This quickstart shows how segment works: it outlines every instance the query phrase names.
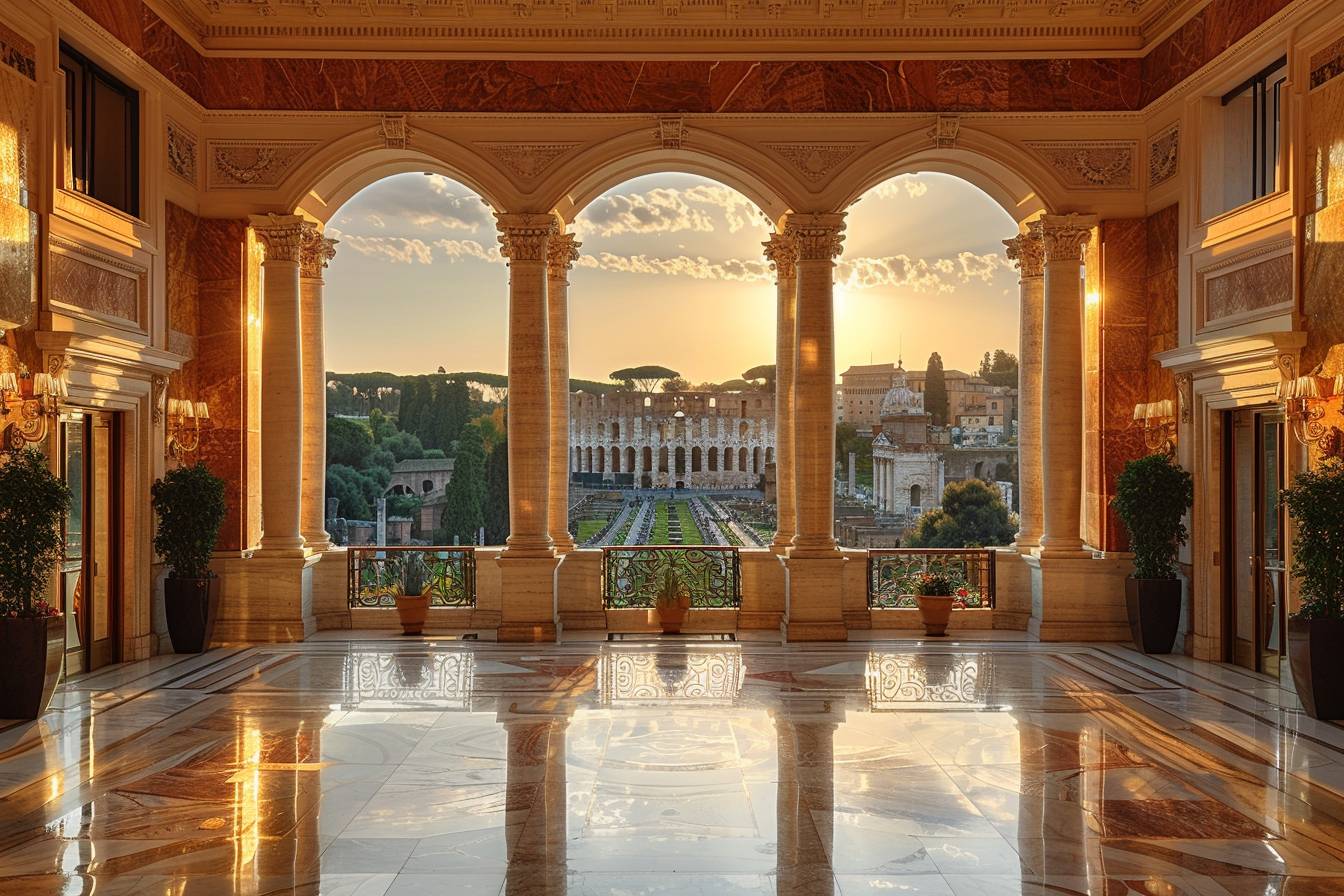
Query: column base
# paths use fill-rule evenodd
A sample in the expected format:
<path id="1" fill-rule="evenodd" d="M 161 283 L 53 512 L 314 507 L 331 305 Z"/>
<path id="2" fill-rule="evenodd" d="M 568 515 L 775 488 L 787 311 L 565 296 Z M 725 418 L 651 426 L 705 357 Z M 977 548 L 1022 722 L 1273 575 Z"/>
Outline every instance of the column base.
<path id="1" fill-rule="evenodd" d="M 1028 634 L 1039 641 L 1128 641 L 1130 637 L 1125 601 L 1124 580 L 1132 568 L 1132 561 L 1127 557 L 1087 556 L 1080 558 L 1074 557 L 1024 556 L 1023 560 L 1031 574 L 1031 614 L 1027 627 Z"/>
<path id="2" fill-rule="evenodd" d="M 784 561 L 787 569 L 787 600 L 783 630 L 786 641 L 845 641 L 848 637 L 848 629 L 844 620 L 842 599 L 843 587 L 843 572 L 847 559 L 837 551 L 831 552 L 830 556 L 812 557 L 800 555 L 795 551 Z"/>
<path id="3" fill-rule="evenodd" d="M 330 539 L 330 535 L 324 532 L 322 533 L 315 533 L 311 536 L 306 533 L 303 536 L 304 542 L 304 546 L 311 554 L 323 553 L 332 549 L 335 545 Z"/>
<path id="4" fill-rule="evenodd" d="M 554 641 L 556 637 L 555 573 L 560 559 L 554 556 L 521 557 L 506 550 L 497 560 L 500 577 L 501 599 L 501 617 L 496 637 L 501 641 Z"/>
<path id="5" fill-rule="evenodd" d="M 557 537 L 553 539 L 553 548 L 556 554 L 564 554 L 576 550 L 577 545 L 573 538 L 566 533 L 564 536 Z"/>
<path id="6" fill-rule="evenodd" d="M 1094 552 L 1086 548 L 1081 538 L 1069 538 L 1042 536 L 1037 547 L 1030 552 L 1042 558 L 1065 559 L 1090 559 L 1094 556 Z"/>
<path id="7" fill-rule="evenodd" d="M 510 536 L 507 540 L 504 550 L 501 554 L 501 558 L 528 559 L 553 559 L 556 553 L 555 542 L 548 536 L 539 538 L 535 537 L 518 537 Z"/>
<path id="8" fill-rule="evenodd" d="M 313 567 L 320 561 L 320 556 L 304 557 L 267 555 L 259 551 L 249 558 L 231 559 L 219 563 L 223 581 L 223 595 L 214 634 L 214 642 L 291 642 L 304 640 L 317 630 L 317 621 L 313 609 Z"/>
<path id="9" fill-rule="evenodd" d="M 267 536 L 263 535 L 257 548 L 251 555 L 255 558 L 270 558 L 274 559 L 295 558 L 303 558 L 312 554 L 302 536 Z"/>
<path id="10" fill-rule="evenodd" d="M 1020 553 L 1025 554 L 1031 553 L 1040 547 L 1041 535 L 1039 532 L 1033 533 L 1026 533 L 1020 532 L 1011 547 Z"/>

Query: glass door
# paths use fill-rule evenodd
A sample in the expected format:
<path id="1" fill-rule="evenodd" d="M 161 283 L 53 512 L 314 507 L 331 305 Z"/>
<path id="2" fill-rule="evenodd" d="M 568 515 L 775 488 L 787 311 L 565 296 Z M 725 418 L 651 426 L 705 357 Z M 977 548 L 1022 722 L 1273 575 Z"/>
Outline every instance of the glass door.
<path id="1" fill-rule="evenodd" d="M 1282 415 L 1277 412 L 1257 412 L 1256 417 L 1256 484 L 1255 551 L 1248 566 L 1253 570 L 1257 613 L 1260 624 L 1260 644 L 1259 669 L 1278 678 L 1281 672 L 1281 660 L 1286 654 L 1286 617 L 1284 595 L 1286 576 L 1282 549 L 1284 536 L 1284 511 L 1278 496 L 1283 485 L 1284 427 Z"/>
<path id="2" fill-rule="evenodd" d="M 76 672 L 84 670 L 84 619 L 86 612 L 84 597 L 83 523 L 85 498 L 84 414 L 80 413 L 66 413 L 61 415 L 59 431 L 61 475 L 71 491 L 70 507 L 63 525 L 64 553 L 60 575 L 62 609 L 67 623 L 66 630 L 67 670 Z"/>

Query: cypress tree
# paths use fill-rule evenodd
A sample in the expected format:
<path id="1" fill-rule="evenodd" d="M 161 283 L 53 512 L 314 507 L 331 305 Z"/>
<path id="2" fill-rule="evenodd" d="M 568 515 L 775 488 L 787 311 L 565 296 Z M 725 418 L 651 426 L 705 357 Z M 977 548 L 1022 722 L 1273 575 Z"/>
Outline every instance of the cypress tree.
<path id="1" fill-rule="evenodd" d="M 927 365 L 924 396 L 925 402 L 925 410 L 932 415 L 932 424 L 940 426 L 947 425 L 949 416 L 949 402 L 942 359 L 938 352 L 932 352 Z"/>

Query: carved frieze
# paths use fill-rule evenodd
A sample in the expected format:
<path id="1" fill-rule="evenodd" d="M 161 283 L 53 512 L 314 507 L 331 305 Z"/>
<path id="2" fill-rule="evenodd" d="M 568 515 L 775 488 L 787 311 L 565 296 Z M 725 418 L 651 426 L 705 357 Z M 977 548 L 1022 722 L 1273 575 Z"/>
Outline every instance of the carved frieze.
<path id="1" fill-rule="evenodd" d="M 808 180 L 819 181 L 835 170 L 864 144 L 858 143 L 773 143 L 765 145 L 786 160 Z"/>
<path id="2" fill-rule="evenodd" d="M 1151 139 L 1149 149 L 1149 186 L 1155 186 L 1171 178 L 1177 173 L 1179 158 L 1179 123 L 1174 123 Z"/>
<path id="3" fill-rule="evenodd" d="M 315 141 L 212 141 L 207 145 L 210 161 L 207 188 L 212 189 L 266 189 L 279 185 L 296 164 L 316 146 Z"/>
<path id="4" fill-rule="evenodd" d="M 1027 145 L 1052 167 L 1066 186 L 1078 189 L 1131 189 L 1136 186 L 1135 179 L 1137 144 L 1132 141 L 1028 141 Z"/>
<path id="5" fill-rule="evenodd" d="M 495 158 L 511 173 L 521 179 L 528 181 L 535 180 L 556 160 L 578 148 L 582 144 L 575 142 L 560 143 L 490 142 L 483 142 L 474 144 Z"/>
<path id="6" fill-rule="evenodd" d="M 167 122 L 166 151 L 168 167 L 171 172 L 194 186 L 197 181 L 197 141 L 196 136 L 170 120 Z"/>

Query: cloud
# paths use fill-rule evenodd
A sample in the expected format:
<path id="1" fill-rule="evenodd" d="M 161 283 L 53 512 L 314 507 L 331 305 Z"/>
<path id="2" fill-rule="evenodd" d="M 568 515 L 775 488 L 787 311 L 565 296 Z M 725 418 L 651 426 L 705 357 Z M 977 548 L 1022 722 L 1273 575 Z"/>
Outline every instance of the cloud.
<path id="1" fill-rule="evenodd" d="M 698 280 L 718 280 L 734 282 L 772 281 L 773 276 L 764 260 L 729 259 L 714 261 L 701 256 L 693 257 L 682 255 L 667 257 L 650 256 L 645 254 L 623 255 L 604 252 L 595 255 L 583 255 L 576 261 L 576 266 L 614 272 L 646 275 L 683 276 Z"/>
<path id="2" fill-rule="evenodd" d="M 839 260 L 836 270 L 836 282 L 850 288 L 863 289 L 890 287 L 907 289 L 917 292 L 936 292 L 945 293 L 954 291 L 957 283 L 965 284 L 975 280 L 989 284 L 997 272 L 1008 268 L 1006 260 L 998 253 L 979 254 L 963 250 L 954 258 L 921 259 L 902 254 L 880 257 L 863 257 Z"/>
<path id="3" fill-rule="evenodd" d="M 731 234 L 752 226 L 764 229 L 769 225 L 751 200 L 729 188 L 715 184 L 699 184 L 688 188 L 660 188 L 634 193 L 610 193 L 596 199 L 578 217 L 574 227 L 581 233 L 597 233 L 604 237 L 633 233 L 716 232 L 720 219 Z"/>
<path id="4" fill-rule="evenodd" d="M 402 264 L 432 264 L 433 256 L 431 247 L 422 240 L 398 237 L 371 237 L 354 234 L 347 234 L 332 230 L 328 232 L 339 237 L 338 252 L 351 250 L 360 254 Z"/>
<path id="5" fill-rule="evenodd" d="M 928 184 L 919 179 L 917 175 L 901 175 L 884 181 L 864 195 L 886 200 L 899 199 L 903 195 L 911 199 L 923 197 L 928 192 Z"/>
<path id="6" fill-rule="evenodd" d="M 459 240 L 439 239 L 432 244 L 451 262 L 472 259 L 483 261 L 494 264 L 501 264 L 505 262 L 498 244 L 493 244 L 487 247 L 474 240 Z"/>
<path id="7" fill-rule="evenodd" d="M 437 174 L 427 176 L 417 174 L 396 176 L 381 181 L 353 197 L 342 212 L 349 210 L 349 216 L 342 215 L 342 223 L 361 221 L 378 230 L 392 230 L 410 235 L 439 230 L 478 232 L 483 229 L 493 233 L 494 223 L 490 208 L 475 194 L 459 183 Z"/>

